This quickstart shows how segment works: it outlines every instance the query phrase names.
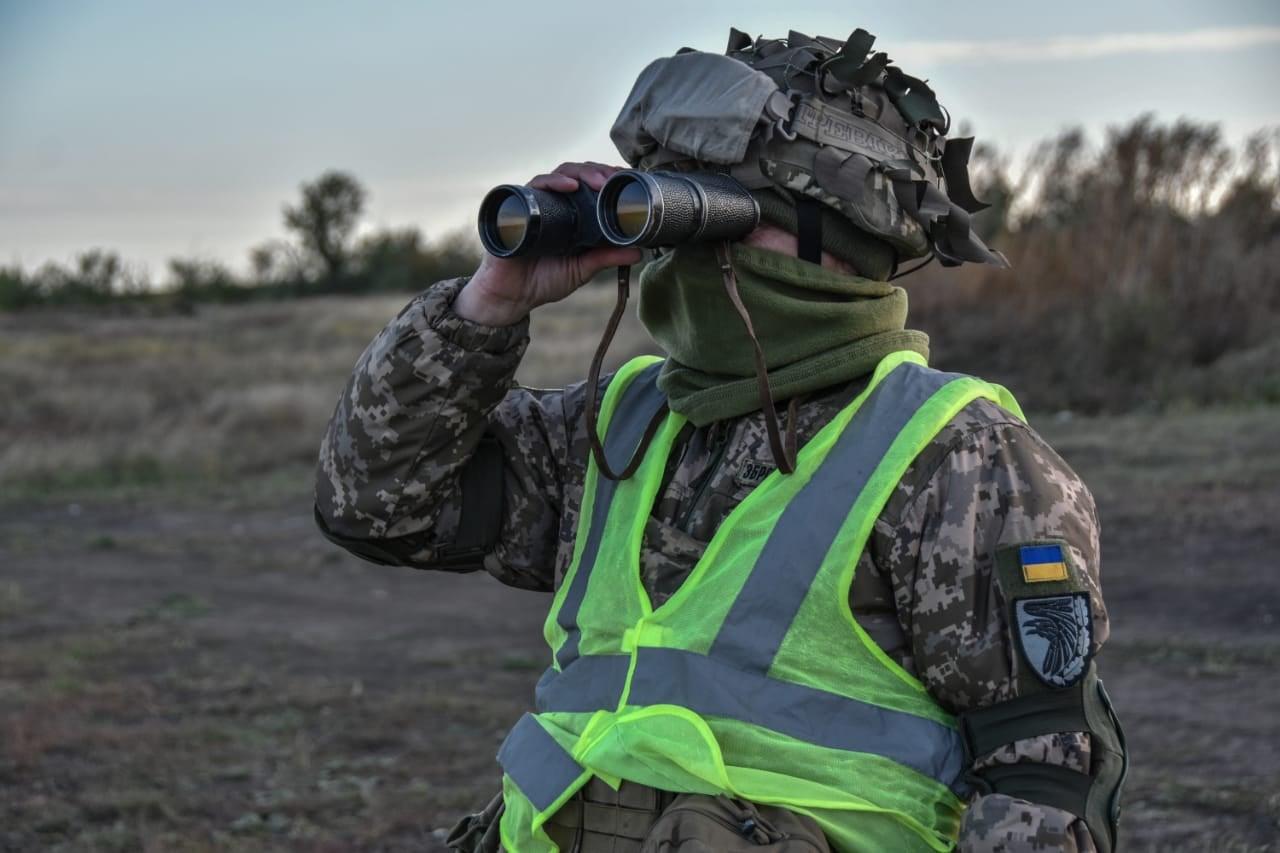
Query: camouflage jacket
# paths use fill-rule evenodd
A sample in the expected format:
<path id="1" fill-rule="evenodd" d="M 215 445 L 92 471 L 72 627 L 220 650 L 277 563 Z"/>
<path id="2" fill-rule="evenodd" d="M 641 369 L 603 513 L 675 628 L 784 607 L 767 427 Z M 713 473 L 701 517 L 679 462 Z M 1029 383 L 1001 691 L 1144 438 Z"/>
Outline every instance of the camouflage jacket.
<path id="1" fill-rule="evenodd" d="M 581 384 L 554 391 L 516 387 L 513 377 L 528 342 L 527 322 L 497 329 L 468 322 L 450 311 L 463 279 L 437 284 L 407 306 L 367 347 L 339 401 L 321 448 L 316 491 L 316 519 L 329 537 L 365 556 L 424 569 L 485 570 L 506 584 L 542 592 L 553 590 L 570 562 L 588 451 Z M 921 680 L 940 704 L 955 714 L 1017 696 L 1012 631 L 992 558 L 998 548 L 1048 537 L 1066 541 L 1075 566 L 1082 567 L 1092 602 L 1094 652 L 1109 632 L 1098 581 L 1098 524 L 1092 496 L 1074 473 L 1031 428 L 988 401 L 978 400 L 962 410 L 912 463 L 880 516 L 856 570 L 850 598 L 856 620 L 891 657 Z M 680 586 L 720 522 L 773 467 L 760 412 L 698 429 L 687 426 L 671 455 L 665 484 L 646 531 L 641 561 L 644 587 L 656 606 Z M 1095 847 L 1083 823 L 1064 811 L 992 793 L 972 800 L 962 823 L 960 851 L 1093 851 Z M 502 447 L 503 509 L 480 554 L 458 549 L 463 470 L 486 435 Z M 1086 733 L 1066 733 L 1013 743 L 977 759 L 978 764 L 1044 762 L 1089 772 L 1090 742 Z M 802 444 L 860 391 L 863 380 L 811 397 L 799 407 L 798 435 Z"/>

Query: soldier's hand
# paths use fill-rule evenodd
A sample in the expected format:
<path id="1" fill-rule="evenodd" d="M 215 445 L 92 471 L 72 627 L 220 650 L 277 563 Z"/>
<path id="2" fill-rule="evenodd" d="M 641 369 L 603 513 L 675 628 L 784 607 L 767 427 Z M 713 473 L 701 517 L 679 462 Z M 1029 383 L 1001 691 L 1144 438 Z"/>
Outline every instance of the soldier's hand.
<path id="1" fill-rule="evenodd" d="M 574 255 L 531 258 L 500 258 L 486 254 L 478 270 L 455 299 L 453 311 L 465 319 L 491 326 L 510 325 L 522 319 L 536 307 L 565 298 L 605 267 L 637 264 L 643 255 L 639 248 L 602 247 Z M 619 167 L 588 163 L 564 163 L 552 172 L 538 175 L 527 183 L 533 188 L 565 193 L 574 192 L 581 181 L 597 192 Z"/>

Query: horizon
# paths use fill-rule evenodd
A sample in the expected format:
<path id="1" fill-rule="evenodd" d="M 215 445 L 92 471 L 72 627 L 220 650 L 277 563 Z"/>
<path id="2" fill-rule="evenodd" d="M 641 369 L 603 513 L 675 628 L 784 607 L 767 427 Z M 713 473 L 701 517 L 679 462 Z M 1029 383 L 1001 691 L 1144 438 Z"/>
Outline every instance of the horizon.
<path id="1" fill-rule="evenodd" d="M 757 35 L 781 36 L 789 28 L 839 37 L 862 25 L 906 71 L 929 79 L 956 120 L 1014 160 L 1065 128 L 1082 125 L 1095 143 L 1105 128 L 1149 112 L 1165 123 L 1182 116 L 1218 125 L 1233 146 L 1258 129 L 1280 125 L 1280 104 L 1266 81 L 1280 78 L 1280 9 L 1244 0 L 1207 9 L 1144 0 L 1117 7 L 1090 0 L 1064 10 L 1026 10 L 1011 2 L 986 3 L 987 14 L 946 8 L 917 21 L 884 11 L 857 19 L 824 11 L 778 13 L 761 3 L 707 3 L 691 11 L 667 0 L 650 5 L 652 19 L 665 21 L 664 6 L 680 12 L 679 31 L 578 2 L 502 12 L 507 27 L 484 29 L 491 12 L 394 2 L 354 15 L 335 5 L 278 4 L 263 10 L 242 1 L 179 10 L 153 0 L 134 0 L 109 6 L 84 0 L 55 7 L 0 5 L 0 263 L 32 270 L 98 247 L 162 280 L 169 258 L 205 258 L 243 272 L 250 248 L 283 235 L 280 209 L 296 198 L 299 186 L 331 168 L 349 172 L 370 191 L 363 230 L 415 226 L 431 241 L 472 225 L 476 205 L 492 184 L 524 180 L 567 159 L 617 160 L 607 129 L 641 67 L 683 45 L 720 52 L 731 25 Z M 545 46 L 556 38 L 567 45 L 558 51 Z"/>

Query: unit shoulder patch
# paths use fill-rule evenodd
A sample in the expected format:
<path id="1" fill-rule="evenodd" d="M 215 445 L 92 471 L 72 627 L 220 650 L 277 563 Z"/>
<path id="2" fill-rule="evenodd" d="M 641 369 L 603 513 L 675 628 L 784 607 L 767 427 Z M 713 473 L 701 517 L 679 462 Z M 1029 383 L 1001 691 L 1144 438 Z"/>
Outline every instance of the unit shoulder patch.
<path id="1" fill-rule="evenodd" d="M 1018 599 L 1014 603 L 1018 642 L 1024 661 L 1042 682 L 1053 688 L 1071 687 L 1083 677 L 1088 667 L 1092 644 L 1092 621 L 1091 602 L 1087 591 Z"/>

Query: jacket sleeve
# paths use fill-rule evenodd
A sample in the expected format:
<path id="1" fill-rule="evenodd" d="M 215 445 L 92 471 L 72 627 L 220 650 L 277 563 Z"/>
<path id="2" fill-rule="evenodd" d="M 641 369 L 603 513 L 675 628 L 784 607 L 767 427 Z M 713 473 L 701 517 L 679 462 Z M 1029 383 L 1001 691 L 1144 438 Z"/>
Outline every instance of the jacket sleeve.
<path id="1" fill-rule="evenodd" d="M 1109 632 L 1098 580 L 1099 538 L 1094 500 L 1079 478 L 1031 429 L 984 400 L 967 408 L 941 435 L 912 483 L 904 482 L 877 523 L 872 545 L 876 568 L 889 576 L 900 622 L 910 644 L 916 672 L 931 694 L 953 714 L 980 709 L 1016 698 L 1020 692 L 1009 597 L 1001 587 L 996 564 L 999 553 L 1030 542 L 1064 542 L 1081 588 L 1089 594 L 1092 615 L 1091 652 L 1096 653 Z M 958 849 L 967 853 L 1030 853 L 1035 850 L 1091 853 L 1097 849 L 1084 822 L 1065 810 L 993 792 L 971 798 L 962 826 Z M 1088 774 L 1090 770 L 1090 735 L 1084 732 L 1068 732 L 1012 742 L 986 755 L 973 756 L 972 772 L 995 764 L 1038 763 L 1056 765 Z"/>
<path id="2" fill-rule="evenodd" d="M 518 387 L 513 377 L 528 343 L 528 321 L 508 327 L 488 327 L 459 318 L 450 307 L 465 279 L 439 282 L 404 308 L 375 338 L 360 357 L 336 407 L 321 446 L 316 481 L 315 517 L 324 535 L 352 552 L 376 562 L 453 571 L 486 570 L 508 585 L 537 590 L 552 590 L 564 492 L 570 427 L 581 408 L 581 387 L 542 392 Z"/>

